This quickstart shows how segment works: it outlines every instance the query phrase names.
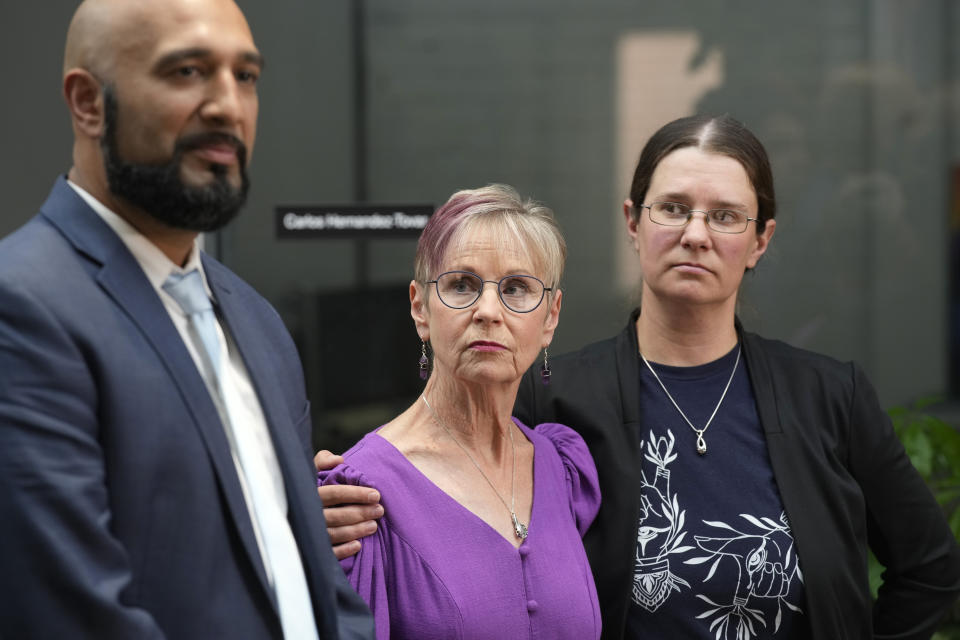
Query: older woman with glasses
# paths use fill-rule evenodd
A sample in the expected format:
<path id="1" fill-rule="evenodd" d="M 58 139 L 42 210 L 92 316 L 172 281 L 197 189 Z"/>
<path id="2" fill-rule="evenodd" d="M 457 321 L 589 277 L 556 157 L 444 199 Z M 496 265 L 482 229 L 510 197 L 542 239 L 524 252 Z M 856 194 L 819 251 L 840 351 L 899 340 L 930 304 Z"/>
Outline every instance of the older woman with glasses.
<path id="1" fill-rule="evenodd" d="M 521 376 L 551 341 L 561 307 L 560 277 L 567 249 L 549 208 L 520 198 L 510 187 L 494 185 L 456 193 L 432 217 L 419 240 L 410 290 L 411 312 L 423 348 L 419 368 L 427 382 L 421 397 L 402 414 L 365 437 L 344 455 L 344 463 L 320 475 L 323 483 L 356 485 L 379 490 L 385 512 L 374 534 L 361 540 L 360 552 L 341 561 L 351 583 L 372 608 L 379 638 L 438 638 L 598 638 L 600 615 L 592 576 L 580 538 L 597 513 L 600 498 L 595 467 L 581 437 L 561 424 L 541 424 L 532 430 L 511 416 Z M 430 366 L 427 344 L 434 355 Z"/>

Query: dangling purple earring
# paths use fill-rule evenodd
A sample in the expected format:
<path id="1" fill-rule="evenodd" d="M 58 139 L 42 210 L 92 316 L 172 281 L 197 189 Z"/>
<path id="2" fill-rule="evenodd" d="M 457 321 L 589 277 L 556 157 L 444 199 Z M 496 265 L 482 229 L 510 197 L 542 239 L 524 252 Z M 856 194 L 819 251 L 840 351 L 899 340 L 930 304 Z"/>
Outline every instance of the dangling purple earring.
<path id="1" fill-rule="evenodd" d="M 422 380 L 426 380 L 429 374 L 429 360 L 427 356 L 425 343 L 421 340 L 421 357 L 418 362 L 419 366 L 419 376 Z"/>
<path id="2" fill-rule="evenodd" d="M 541 367 L 540 372 L 541 380 L 543 385 L 549 385 L 551 376 L 551 371 L 549 367 L 548 358 L 547 348 L 544 346 L 544 356 L 543 363 Z"/>

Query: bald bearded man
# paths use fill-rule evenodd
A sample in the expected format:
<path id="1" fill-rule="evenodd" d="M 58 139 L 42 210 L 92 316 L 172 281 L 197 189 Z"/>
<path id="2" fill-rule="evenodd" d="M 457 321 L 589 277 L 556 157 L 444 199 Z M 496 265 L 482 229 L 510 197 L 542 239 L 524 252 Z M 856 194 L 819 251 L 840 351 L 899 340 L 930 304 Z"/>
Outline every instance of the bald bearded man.
<path id="1" fill-rule="evenodd" d="M 63 86 L 74 130 L 73 167 L 57 181 L 37 217 L 0 243 L 0 598 L 0 638 L 186 638 L 373 638 L 372 622 L 364 604 L 348 586 L 330 548 L 311 462 L 309 409 L 297 353 L 276 312 L 242 280 L 197 249 L 197 234 L 224 226 L 241 209 L 247 190 L 246 164 L 253 147 L 258 107 L 257 80 L 264 65 L 244 17 L 232 0 L 86 0 L 77 9 L 67 36 Z"/>

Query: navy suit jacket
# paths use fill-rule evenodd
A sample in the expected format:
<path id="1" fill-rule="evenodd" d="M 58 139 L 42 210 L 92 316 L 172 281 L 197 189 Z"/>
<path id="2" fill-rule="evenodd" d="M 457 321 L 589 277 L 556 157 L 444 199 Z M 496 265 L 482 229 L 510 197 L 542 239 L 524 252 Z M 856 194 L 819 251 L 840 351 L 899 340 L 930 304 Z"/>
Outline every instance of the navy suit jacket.
<path id="1" fill-rule="evenodd" d="M 159 297 L 121 240 L 61 177 L 36 217 L 0 243 L 0 638 L 281 638 L 282 632 L 224 430 L 204 382 Z M 296 350 L 275 309 L 220 263 L 203 255 L 204 268 L 224 323 L 239 347 L 266 417 L 285 483 L 290 523 L 301 553 L 321 638 L 373 638 L 372 622 L 364 604 L 349 587 L 330 549 L 311 460 L 309 406 Z"/>

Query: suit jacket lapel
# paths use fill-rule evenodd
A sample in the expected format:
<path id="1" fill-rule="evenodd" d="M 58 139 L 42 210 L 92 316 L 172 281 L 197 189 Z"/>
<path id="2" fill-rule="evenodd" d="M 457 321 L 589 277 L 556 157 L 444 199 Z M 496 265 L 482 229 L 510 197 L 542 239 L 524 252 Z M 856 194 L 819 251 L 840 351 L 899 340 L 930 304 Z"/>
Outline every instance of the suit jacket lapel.
<path id="1" fill-rule="evenodd" d="M 161 301 L 137 262 L 120 239 L 61 178 L 40 212 L 67 237 L 77 250 L 101 264 L 97 282 L 138 327 L 165 366 L 205 444 L 225 497 L 231 515 L 247 553 L 259 578 L 272 601 L 274 596 L 268 582 L 223 425 L 203 379 Z"/>
<path id="2" fill-rule="evenodd" d="M 276 450 L 285 481 L 304 483 L 304 468 L 313 469 L 308 452 L 303 448 L 308 445 L 293 428 L 294 418 L 286 400 L 284 391 L 276 376 L 281 373 L 273 363 L 274 357 L 267 350 L 268 341 L 263 338 L 263 324 L 253 321 L 241 294 L 234 292 L 232 287 L 219 275 L 223 267 L 205 258 L 204 265 L 208 283 L 216 298 L 222 321 L 227 327 L 242 357 L 251 381 L 256 392 Z M 298 363 L 289 363 L 294 367 Z"/>
<path id="3" fill-rule="evenodd" d="M 252 383 L 256 391 L 274 446 L 284 483 L 288 506 L 288 519 L 299 549 L 319 626 L 330 624 L 332 603 L 328 599 L 329 587 L 321 582 L 330 571 L 323 566 L 323 553 L 329 554 L 329 543 L 322 515 L 322 506 L 316 492 L 311 457 L 299 435 L 295 432 L 290 408 L 276 377 L 279 372 L 272 362 L 272 354 L 266 351 L 267 342 L 262 337 L 263 325 L 250 320 L 251 315 L 245 304 L 242 293 L 237 292 L 219 276 L 221 266 L 209 268 L 210 260 L 204 260 L 204 266 L 209 284 L 217 300 L 222 320 L 227 325 L 242 356 Z M 295 362 L 289 366 L 300 366 Z"/>
<path id="4" fill-rule="evenodd" d="M 291 428 L 291 418 L 275 376 L 278 372 L 270 365 L 270 354 L 265 351 L 265 341 L 262 335 L 263 327 L 258 323 L 251 322 L 250 317 L 242 302 L 229 285 L 220 277 L 217 268 L 211 268 L 210 260 L 204 259 L 204 266 L 208 283 L 216 299 L 222 321 L 231 335 L 241 355 L 258 398 L 279 459 L 280 455 L 279 444 L 291 438 L 299 443 L 299 439 Z M 280 460 L 282 470 L 287 466 Z"/>

